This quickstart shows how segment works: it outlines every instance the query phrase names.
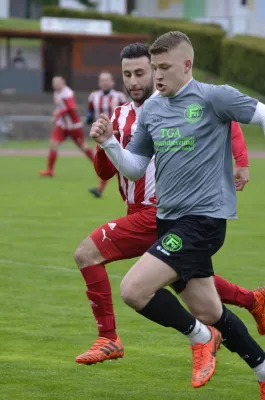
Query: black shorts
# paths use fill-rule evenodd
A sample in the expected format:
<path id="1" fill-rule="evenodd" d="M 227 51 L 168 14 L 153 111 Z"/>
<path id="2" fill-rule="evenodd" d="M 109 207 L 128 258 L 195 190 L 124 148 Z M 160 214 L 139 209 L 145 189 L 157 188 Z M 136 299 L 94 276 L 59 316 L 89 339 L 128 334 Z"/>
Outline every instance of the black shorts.
<path id="1" fill-rule="evenodd" d="M 205 216 L 187 215 L 175 220 L 162 220 L 157 217 L 157 225 L 158 239 L 152 247 L 147 252 L 166 263 L 176 271 L 180 279 L 172 285 L 176 292 L 180 293 L 185 287 L 189 280 L 193 278 L 206 278 L 214 275 L 213 267 L 211 258 L 222 246 L 225 240 L 226 228 L 226 220 Z"/>

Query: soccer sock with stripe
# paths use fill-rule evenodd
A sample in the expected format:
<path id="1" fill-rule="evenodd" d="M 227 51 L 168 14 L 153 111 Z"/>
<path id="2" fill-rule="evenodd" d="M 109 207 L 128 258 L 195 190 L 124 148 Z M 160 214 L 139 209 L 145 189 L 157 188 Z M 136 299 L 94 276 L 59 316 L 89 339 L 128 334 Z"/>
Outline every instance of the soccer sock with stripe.
<path id="1" fill-rule="evenodd" d="M 111 288 L 109 279 L 104 265 L 100 264 L 98 265 L 88 266 L 80 270 L 83 276 L 86 283 L 87 289 L 86 293 L 94 315 L 98 329 L 98 334 L 102 337 L 106 337 L 112 340 L 116 340 L 117 336 L 116 331 L 115 318 L 113 306 Z"/>
<path id="2" fill-rule="evenodd" d="M 243 307 L 249 310 L 252 309 L 255 302 L 255 298 L 253 292 L 249 290 L 236 285 L 232 283 L 217 275 L 214 276 L 215 281 L 215 285 L 222 302 L 226 304 L 229 304 L 237 306 Z"/>

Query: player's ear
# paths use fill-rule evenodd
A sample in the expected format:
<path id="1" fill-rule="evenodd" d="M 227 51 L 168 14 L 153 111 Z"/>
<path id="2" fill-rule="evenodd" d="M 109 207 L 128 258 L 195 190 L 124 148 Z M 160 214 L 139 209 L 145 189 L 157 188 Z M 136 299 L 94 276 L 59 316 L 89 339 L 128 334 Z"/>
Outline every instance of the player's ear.
<path id="1" fill-rule="evenodd" d="M 192 61 L 189 59 L 185 59 L 184 63 L 184 67 L 185 73 L 187 73 L 191 70 L 192 66 Z"/>

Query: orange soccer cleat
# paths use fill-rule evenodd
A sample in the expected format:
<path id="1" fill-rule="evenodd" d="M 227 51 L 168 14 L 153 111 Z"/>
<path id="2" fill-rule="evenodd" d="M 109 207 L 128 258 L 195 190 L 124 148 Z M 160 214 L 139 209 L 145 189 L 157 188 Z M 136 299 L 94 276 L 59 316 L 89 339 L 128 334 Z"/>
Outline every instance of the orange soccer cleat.
<path id="1" fill-rule="evenodd" d="M 53 171 L 51 170 L 43 170 L 45 171 L 40 171 L 40 176 L 43 177 L 53 177 L 54 175 Z"/>
<path id="2" fill-rule="evenodd" d="M 265 382 L 259 382 L 260 388 L 260 400 L 265 400 Z"/>
<path id="3" fill-rule="evenodd" d="M 216 354 L 221 344 L 222 339 L 219 331 L 214 328 L 209 326 L 212 336 L 210 341 L 206 344 L 198 343 L 191 347 L 193 355 L 193 362 L 192 385 L 194 388 L 198 388 L 206 384 L 210 379 L 215 371 L 216 363 Z"/>
<path id="4" fill-rule="evenodd" d="M 265 287 L 261 287 L 253 291 L 254 296 L 255 298 L 255 302 L 253 308 L 249 310 L 252 315 L 254 318 L 257 324 L 257 328 L 260 335 L 265 335 Z"/>
<path id="5" fill-rule="evenodd" d="M 98 338 L 88 351 L 76 357 L 76 362 L 80 364 L 90 365 L 94 364 L 108 360 L 118 359 L 119 358 L 123 358 L 124 354 L 124 350 L 121 341 L 119 337 L 114 341 L 104 337 L 98 337 Z"/>

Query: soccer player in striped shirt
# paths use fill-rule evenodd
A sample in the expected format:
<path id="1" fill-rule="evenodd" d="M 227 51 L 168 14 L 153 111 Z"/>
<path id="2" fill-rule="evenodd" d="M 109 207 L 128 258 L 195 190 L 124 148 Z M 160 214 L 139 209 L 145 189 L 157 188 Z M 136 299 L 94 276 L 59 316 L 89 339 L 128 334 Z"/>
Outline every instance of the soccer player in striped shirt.
<path id="1" fill-rule="evenodd" d="M 98 119 L 99 115 L 103 113 L 111 118 L 114 112 L 115 108 L 122 105 L 128 101 L 124 93 L 114 89 L 115 84 L 113 76 L 109 71 L 103 71 L 99 74 L 98 81 L 99 90 L 94 91 L 89 95 L 88 100 L 88 106 L 87 123 L 89 124 Z M 103 191 L 105 187 L 107 182 L 101 179 L 100 185 L 96 188 L 89 188 L 89 191 L 96 197 L 101 197 Z"/>
<path id="2" fill-rule="evenodd" d="M 45 177 L 54 177 L 54 168 L 56 160 L 58 156 L 58 149 L 61 144 L 67 137 L 71 138 L 85 155 L 93 162 L 94 158 L 94 151 L 85 142 L 85 137 L 83 132 L 81 119 L 78 113 L 74 92 L 66 84 L 65 80 L 60 76 L 55 76 L 52 81 L 52 85 L 54 90 L 54 99 L 55 109 L 53 115 L 54 128 L 51 135 L 50 142 L 50 146 L 47 163 L 47 169 L 43 171 L 40 171 L 40 176 Z"/>
<path id="3" fill-rule="evenodd" d="M 106 155 L 104 151 L 98 147 L 95 159 L 95 167 L 100 178 L 108 180 L 117 173 L 120 193 L 127 206 L 127 215 L 102 225 L 80 244 L 75 253 L 75 258 L 86 283 L 87 289 L 87 295 L 97 324 L 99 337 L 89 350 L 76 358 L 77 363 L 88 364 L 93 364 L 101 361 L 123 357 L 124 352 L 120 338 L 117 336 L 110 284 L 106 270 L 104 265 L 113 261 L 132 258 L 140 256 L 157 240 L 156 223 L 155 176 L 154 159 L 152 159 L 144 176 L 136 182 L 130 181 L 117 171 Z M 125 86 L 132 101 L 116 108 L 112 120 L 113 128 L 120 143 L 124 148 L 129 142 L 136 129 L 137 121 L 141 111 L 143 102 L 153 95 L 153 79 L 148 50 L 147 46 L 136 43 L 125 47 L 121 54 L 123 77 Z M 263 310 L 264 302 L 264 296 L 262 291 L 252 292 L 232 284 L 220 277 L 215 276 L 217 289 L 221 288 L 221 295 L 226 302 L 244 307 L 251 311 L 257 322 L 260 334 L 265 334 L 265 322 Z M 237 189 L 241 191 L 248 180 L 248 159 L 246 147 L 240 126 L 233 121 L 232 125 L 233 139 L 233 154 L 236 161 L 235 178 Z"/>

